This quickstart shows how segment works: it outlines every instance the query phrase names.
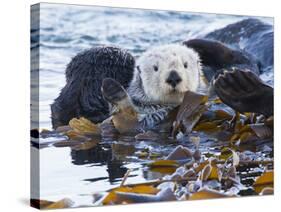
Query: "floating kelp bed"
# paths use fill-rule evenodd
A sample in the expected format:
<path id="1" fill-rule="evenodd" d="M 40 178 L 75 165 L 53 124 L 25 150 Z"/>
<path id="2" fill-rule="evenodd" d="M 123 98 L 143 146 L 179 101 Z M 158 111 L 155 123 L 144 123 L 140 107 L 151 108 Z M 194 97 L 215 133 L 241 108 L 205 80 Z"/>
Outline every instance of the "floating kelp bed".
<path id="1" fill-rule="evenodd" d="M 103 205 L 182 200 L 191 200 L 230 197 L 273 194 L 273 117 L 265 118 L 252 114 L 236 114 L 236 119 L 232 119 L 235 113 L 218 100 L 207 100 L 203 98 L 196 106 L 187 106 L 194 109 L 192 114 L 201 111 L 200 117 L 194 117 L 190 112 L 186 105 L 181 107 L 174 120 L 173 129 L 169 132 L 157 133 L 157 131 L 148 131 L 141 133 L 127 133 L 120 134 L 110 121 L 100 125 L 96 125 L 84 118 L 72 119 L 68 126 L 63 126 L 53 131 L 43 130 L 39 134 L 37 130 L 32 130 L 32 146 L 42 151 L 56 151 L 56 149 L 70 149 L 71 161 L 62 161 L 77 166 L 83 166 L 85 175 L 80 181 L 87 183 L 88 189 L 85 194 L 85 189 L 77 187 L 72 193 L 75 197 L 65 197 L 59 196 L 53 191 L 56 196 L 52 196 L 51 192 L 42 196 L 42 200 L 32 200 L 32 203 L 47 209 L 56 208 Z M 62 167 L 60 178 L 64 182 L 66 187 L 72 187 L 76 181 L 72 181 Z M 52 167 L 53 163 L 60 163 L 49 157 L 48 166 Z M 104 170 L 103 175 L 97 174 L 100 169 Z M 70 174 L 76 175 L 75 168 Z M 48 200 L 48 195 L 53 197 Z M 48 167 L 44 167 L 48 173 Z"/>

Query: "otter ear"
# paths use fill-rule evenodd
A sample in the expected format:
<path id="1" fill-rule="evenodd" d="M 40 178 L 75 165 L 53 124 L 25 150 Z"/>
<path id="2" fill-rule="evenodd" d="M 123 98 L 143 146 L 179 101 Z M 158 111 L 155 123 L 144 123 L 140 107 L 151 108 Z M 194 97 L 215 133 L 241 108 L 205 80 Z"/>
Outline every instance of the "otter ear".
<path id="1" fill-rule="evenodd" d="M 137 69 L 140 74 L 141 72 L 140 67 L 138 66 L 136 66 L 136 70 Z"/>

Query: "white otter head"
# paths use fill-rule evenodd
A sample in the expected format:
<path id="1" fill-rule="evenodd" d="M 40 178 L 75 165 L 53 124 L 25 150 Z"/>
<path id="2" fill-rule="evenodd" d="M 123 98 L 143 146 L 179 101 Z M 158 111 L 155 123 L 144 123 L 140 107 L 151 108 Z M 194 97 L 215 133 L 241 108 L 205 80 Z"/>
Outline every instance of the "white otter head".
<path id="1" fill-rule="evenodd" d="M 199 86 L 201 67 L 199 55 L 193 50 L 187 47 L 177 44 L 170 44 L 152 48 L 141 55 L 137 62 L 137 70 L 135 74 L 135 78 L 140 77 L 141 78 L 144 91 L 149 101 L 170 104 L 179 104 L 182 100 L 185 92 L 189 90 L 192 91 L 196 91 Z"/>

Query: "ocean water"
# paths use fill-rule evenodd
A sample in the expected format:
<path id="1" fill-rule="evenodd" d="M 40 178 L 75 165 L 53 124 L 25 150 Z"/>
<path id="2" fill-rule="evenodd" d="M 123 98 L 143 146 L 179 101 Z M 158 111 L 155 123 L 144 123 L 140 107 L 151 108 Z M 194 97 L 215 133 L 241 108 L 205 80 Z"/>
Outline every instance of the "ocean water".
<path id="1" fill-rule="evenodd" d="M 40 85 L 33 84 L 32 90 L 39 92 L 39 112 L 40 128 L 51 129 L 50 105 L 59 94 L 60 90 L 65 84 L 65 69 L 71 58 L 81 51 L 99 44 L 116 45 L 129 50 L 136 57 L 149 47 L 163 44 L 181 42 L 188 39 L 202 37 L 207 33 L 243 19 L 248 18 L 243 16 L 208 14 L 180 12 L 113 8 L 55 4 L 48 4 L 42 3 L 40 7 L 40 30 L 32 28 L 32 34 L 40 33 L 39 45 L 32 41 L 32 49 L 40 48 L 39 57 L 39 70 L 35 69 L 30 70 L 32 75 L 39 71 L 40 79 Z M 74 197 L 82 205 L 90 205 L 91 193 L 104 191 L 117 185 L 127 168 L 134 168 L 127 182 L 144 181 L 145 175 L 139 163 L 125 163 L 121 161 L 119 165 L 111 164 L 114 168 L 109 168 L 107 160 L 106 147 L 102 150 L 103 154 L 100 158 L 91 158 L 94 152 L 78 152 L 68 148 L 59 148 L 49 147 L 40 150 L 40 159 L 41 195 L 42 199 L 55 200 L 69 196 Z M 267 18 L 259 18 L 266 22 L 271 23 L 273 19 Z M 34 98 L 32 99 L 32 111 L 37 105 Z M 117 168 L 116 174 L 109 172 Z M 33 62 L 36 55 L 32 55 Z"/>
<path id="2" fill-rule="evenodd" d="M 208 14 L 149 10 L 127 9 L 71 5 L 53 4 L 40 4 L 40 39 L 39 43 L 40 51 L 40 86 L 40 127 L 49 129 L 51 128 L 50 115 L 50 105 L 58 95 L 60 90 L 65 85 L 65 79 L 64 74 L 66 66 L 77 53 L 91 47 L 101 44 L 116 45 L 129 50 L 136 56 L 137 56 L 151 46 L 155 46 L 163 44 L 180 42 L 188 39 L 202 37 L 206 34 L 214 30 L 246 18 L 242 16 Z M 271 18 L 260 18 L 264 21 L 271 22 Z"/>

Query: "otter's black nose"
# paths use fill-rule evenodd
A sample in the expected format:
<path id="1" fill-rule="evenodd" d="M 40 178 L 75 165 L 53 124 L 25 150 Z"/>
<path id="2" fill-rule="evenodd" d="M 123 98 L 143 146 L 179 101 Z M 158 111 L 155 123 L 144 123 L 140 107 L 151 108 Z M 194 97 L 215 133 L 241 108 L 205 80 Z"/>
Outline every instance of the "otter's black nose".
<path id="1" fill-rule="evenodd" d="M 166 82 L 172 86 L 173 88 L 177 87 L 175 86 L 183 80 L 181 78 L 176 71 L 172 70 L 169 75 L 167 79 L 166 78 Z"/>

